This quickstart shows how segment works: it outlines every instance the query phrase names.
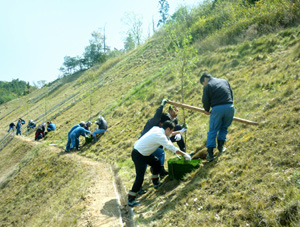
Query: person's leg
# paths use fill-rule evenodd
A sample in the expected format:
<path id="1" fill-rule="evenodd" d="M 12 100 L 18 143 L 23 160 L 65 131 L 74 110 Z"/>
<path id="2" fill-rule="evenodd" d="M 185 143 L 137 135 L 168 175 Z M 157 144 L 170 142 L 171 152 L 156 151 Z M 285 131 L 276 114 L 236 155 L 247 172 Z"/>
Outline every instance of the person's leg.
<path id="1" fill-rule="evenodd" d="M 146 169 L 146 161 L 143 155 L 140 154 L 137 150 L 133 150 L 131 156 L 135 166 L 136 174 L 135 180 L 133 185 L 131 189 L 128 194 L 128 205 L 133 207 L 136 206 L 141 205 L 135 201 L 137 194 L 141 187 L 143 183 Z"/>
<path id="2" fill-rule="evenodd" d="M 210 117 L 209 126 L 209 130 L 207 134 L 207 144 L 206 144 L 208 155 L 207 160 L 209 161 L 213 161 L 214 159 L 213 149 L 216 147 L 216 140 L 217 134 L 221 126 L 223 115 L 223 114 L 220 107 L 219 109 L 219 106 L 216 106 L 212 108 Z"/>
<path id="3" fill-rule="evenodd" d="M 103 133 L 103 135 L 106 131 L 106 129 L 99 129 L 95 131 L 92 133 L 92 135 L 94 138 L 94 142 L 98 141 L 97 140 L 97 136 L 96 138 L 97 134 L 99 134 Z"/>
<path id="4" fill-rule="evenodd" d="M 219 140 L 226 141 L 226 137 L 228 132 L 228 128 L 232 123 L 234 115 L 235 110 L 233 106 L 233 105 L 229 104 L 231 105 L 223 105 L 223 109 L 222 110 L 224 113 L 220 127 L 218 136 L 217 140 Z"/>
<path id="5" fill-rule="evenodd" d="M 146 163 L 151 166 L 152 170 L 152 180 L 154 187 L 154 188 L 158 188 L 161 184 L 159 181 L 159 174 L 161 174 L 161 168 L 164 166 L 161 166 L 161 162 L 160 161 L 157 157 L 152 154 L 153 155 L 148 156 L 146 160 Z"/>
<path id="6" fill-rule="evenodd" d="M 224 105 L 223 108 L 224 115 L 223 119 L 218 135 L 217 139 L 218 145 L 219 154 L 220 154 L 226 149 L 224 146 L 226 139 L 227 134 L 228 132 L 228 128 L 231 124 L 233 120 L 235 109 L 234 111 L 234 106 L 231 104 L 227 105 Z"/>
<path id="7" fill-rule="evenodd" d="M 70 135 L 71 143 L 70 149 L 74 149 L 72 148 L 76 147 L 76 139 L 75 135 L 70 134 L 72 135 Z"/>
<path id="8" fill-rule="evenodd" d="M 68 139 L 66 147 L 66 151 L 69 151 L 70 149 L 71 142 L 70 135 L 68 135 Z"/>
<path id="9" fill-rule="evenodd" d="M 165 153 L 163 149 L 159 147 L 160 148 L 157 148 L 153 154 L 153 155 L 159 159 L 160 161 L 161 166 L 164 166 L 165 158 Z"/>
<path id="10" fill-rule="evenodd" d="M 75 146 L 78 151 L 79 149 L 79 138 L 78 136 L 75 140 L 76 145 Z"/>

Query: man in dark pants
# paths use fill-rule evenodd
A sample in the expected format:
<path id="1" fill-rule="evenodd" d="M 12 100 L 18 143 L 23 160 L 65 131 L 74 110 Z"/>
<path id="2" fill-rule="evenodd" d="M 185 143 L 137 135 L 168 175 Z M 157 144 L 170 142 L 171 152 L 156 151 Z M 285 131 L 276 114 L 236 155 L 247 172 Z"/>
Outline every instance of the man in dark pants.
<path id="1" fill-rule="evenodd" d="M 135 181 L 131 189 L 128 194 L 128 205 L 132 207 L 141 205 L 135 201 L 137 194 L 141 187 L 143 183 L 147 165 L 149 165 L 153 168 L 152 175 L 152 181 L 154 188 L 158 188 L 161 184 L 159 181 L 159 174 L 161 166 L 158 158 L 153 155 L 154 151 L 160 146 L 162 146 L 170 150 L 174 153 L 184 156 L 186 160 L 191 160 L 191 156 L 175 147 L 172 143 L 168 138 L 172 133 L 175 127 L 174 123 L 170 121 L 165 121 L 162 127 L 153 126 L 146 134 L 145 134 L 138 140 L 135 142 L 131 156 L 133 161 L 135 165 L 136 174 Z"/>
<path id="2" fill-rule="evenodd" d="M 178 131 L 182 130 L 183 127 L 180 125 L 177 116 L 178 108 L 175 106 L 169 106 L 169 108 L 168 115 L 173 122 L 174 122 L 175 126 L 174 131 Z M 177 134 L 171 137 L 170 136 L 170 140 L 173 142 L 176 142 L 180 149 L 181 150 L 185 152 L 185 144 L 183 136 L 181 134 Z M 185 124 L 184 126 L 186 128 L 187 128 Z"/>
<path id="3" fill-rule="evenodd" d="M 209 128 L 206 145 L 208 154 L 207 159 L 209 162 L 214 160 L 213 150 L 216 146 L 216 138 L 217 138 L 219 154 L 223 152 L 225 140 L 228 132 L 227 129 L 231 124 L 233 120 L 235 110 L 233 104 L 233 95 L 232 90 L 228 82 L 224 79 L 215 78 L 207 73 L 203 73 L 200 79 L 200 83 L 204 86 L 202 100 L 203 105 L 206 115 L 210 115 Z"/>
<path id="4" fill-rule="evenodd" d="M 167 114 L 165 113 L 163 113 L 163 108 L 168 101 L 167 99 L 163 99 L 161 103 L 161 104 L 156 111 L 154 116 L 150 119 L 149 119 L 144 127 L 143 131 L 141 133 L 140 138 L 149 131 L 152 127 L 157 126 L 161 127 L 165 121 L 170 120 L 171 120 Z M 161 165 L 160 176 L 163 177 L 169 174 L 168 173 L 165 169 L 164 166 L 165 159 L 165 155 L 164 151 L 162 147 L 158 147 L 156 151 L 152 154 L 155 156 L 160 160 Z"/>

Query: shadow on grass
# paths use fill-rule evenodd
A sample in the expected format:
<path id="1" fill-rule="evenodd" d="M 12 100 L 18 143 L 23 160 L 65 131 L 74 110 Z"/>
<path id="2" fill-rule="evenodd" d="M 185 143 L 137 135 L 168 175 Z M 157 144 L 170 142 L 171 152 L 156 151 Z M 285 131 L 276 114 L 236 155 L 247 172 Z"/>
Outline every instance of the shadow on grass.
<path id="1" fill-rule="evenodd" d="M 140 208 L 139 213 L 147 212 L 153 208 L 151 207 L 155 207 L 156 212 L 153 212 L 153 216 L 144 218 L 142 214 L 139 218 L 139 222 L 144 224 L 148 224 L 154 221 L 155 219 L 158 220 L 166 213 L 172 210 L 177 206 L 179 201 L 183 198 L 186 197 L 187 193 L 195 188 L 201 188 L 201 182 L 206 179 L 209 173 L 214 167 L 217 161 L 212 161 L 214 162 L 205 163 L 189 175 L 187 181 L 189 181 L 182 189 L 174 190 L 180 186 L 181 182 L 180 180 L 170 180 L 168 176 L 164 181 L 162 181 L 166 183 L 156 190 L 152 189 L 147 193 L 140 198 L 140 200 L 144 206 L 142 210 Z M 157 197 L 163 196 L 164 195 L 166 196 L 160 200 L 162 201 L 157 204 Z M 170 193 L 167 195 L 165 194 Z"/>

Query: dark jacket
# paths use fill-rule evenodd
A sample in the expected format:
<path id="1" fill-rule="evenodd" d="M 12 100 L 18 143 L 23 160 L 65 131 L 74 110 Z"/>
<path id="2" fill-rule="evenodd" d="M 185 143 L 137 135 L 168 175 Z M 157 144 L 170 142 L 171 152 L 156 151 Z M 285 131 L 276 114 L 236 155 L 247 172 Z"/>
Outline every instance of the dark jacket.
<path id="1" fill-rule="evenodd" d="M 96 124 L 98 125 L 98 129 L 105 129 L 106 131 L 107 127 L 107 123 L 105 119 L 101 116 L 98 120 L 98 122 Z"/>
<path id="2" fill-rule="evenodd" d="M 156 111 L 155 116 L 150 119 L 149 119 L 144 127 L 143 131 L 142 131 L 140 136 L 139 138 L 141 137 L 148 132 L 151 128 L 155 126 L 159 126 L 159 125 L 163 111 L 163 107 L 161 104 Z"/>
<path id="3" fill-rule="evenodd" d="M 233 104 L 233 95 L 232 90 L 228 82 L 224 79 L 215 78 L 211 78 L 205 87 L 204 86 L 203 92 L 202 101 L 205 111 L 209 112 L 211 107 L 213 107 L 219 105 L 229 104 Z"/>
<path id="4" fill-rule="evenodd" d="M 35 140 L 37 140 L 39 135 L 41 134 L 43 138 L 45 135 L 45 127 L 43 125 L 39 125 L 36 131 L 35 138 Z"/>
<path id="5" fill-rule="evenodd" d="M 12 123 L 11 122 L 9 126 L 11 127 L 14 127 L 15 125 L 15 123 L 13 122 Z"/>

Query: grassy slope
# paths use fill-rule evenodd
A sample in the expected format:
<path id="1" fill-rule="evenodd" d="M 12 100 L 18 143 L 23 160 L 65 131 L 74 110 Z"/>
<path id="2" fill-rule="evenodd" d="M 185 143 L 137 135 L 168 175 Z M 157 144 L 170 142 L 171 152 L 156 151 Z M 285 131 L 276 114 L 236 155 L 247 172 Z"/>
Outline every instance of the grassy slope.
<path id="1" fill-rule="evenodd" d="M 300 107 L 298 101 L 299 97 L 300 77 L 299 65 L 300 49 L 299 42 L 300 28 L 290 28 L 278 33 L 267 35 L 251 41 L 246 41 L 237 45 L 220 48 L 212 52 L 207 51 L 198 56 L 199 61 L 185 84 L 185 103 L 201 107 L 202 88 L 199 84 L 198 73 L 207 70 L 215 76 L 228 79 L 232 86 L 235 98 L 236 116 L 257 121 L 261 124 L 257 127 L 235 123 L 231 126 L 227 141 L 228 152 L 219 158 L 218 162 L 209 164 L 186 176 L 183 182 L 171 181 L 157 191 L 150 188 L 148 193 L 141 199 L 143 206 L 135 209 L 138 223 L 142 226 L 166 226 L 173 225 L 182 226 L 193 222 L 197 226 L 244 226 L 248 223 L 252 226 L 275 226 L 296 225 L 299 221 L 299 182 L 300 178 L 299 161 L 299 133 L 298 124 Z M 54 96 L 48 98 L 51 103 L 59 102 L 64 93 L 70 93 L 91 78 L 96 81 L 102 76 L 105 85 L 54 120 L 57 126 L 57 131 L 46 138 L 47 142 L 65 145 L 67 130 L 81 120 L 95 119 L 99 113 L 105 115 L 109 125 L 108 133 L 98 143 L 84 147 L 78 154 L 116 164 L 126 189 L 129 190 L 134 180 L 134 168 L 130 156 L 131 149 L 145 123 L 154 113 L 164 96 L 174 101 L 180 101 L 180 80 L 176 76 L 159 40 L 153 40 L 115 62 L 111 61 L 100 67 L 96 67 L 88 71 L 78 79 L 66 85 Z M 34 208 L 43 203 L 42 198 L 37 199 L 35 195 L 47 191 L 44 187 L 39 191 L 34 191 L 34 184 L 42 181 L 38 177 L 47 163 L 52 172 L 57 167 L 50 162 L 55 158 L 48 154 L 31 159 L 32 164 L 24 165 L 14 179 L 10 183 L 16 191 L 26 186 L 29 191 L 22 192 L 22 203 L 12 202 L 10 192 L 5 188 L 1 190 L 3 198 L 1 208 L 8 206 L 11 213 L 23 209 L 23 202 Z M 187 136 L 189 152 L 204 151 L 208 121 L 206 116 L 190 111 L 184 111 L 189 128 Z M 61 185 L 60 176 L 52 175 L 49 185 Z M 11 119 L 16 118 L 17 114 L 2 120 L 7 126 Z M 147 175 L 144 183 L 146 188 L 151 185 Z M 60 171 L 68 171 L 69 167 L 60 165 Z M 48 201 L 52 206 L 56 206 L 58 199 Z M 24 217 L 22 223 L 30 223 L 29 218 Z M 37 218 L 44 217 L 45 213 L 35 214 Z M 67 208 L 70 203 L 66 202 L 60 205 Z M 41 147 L 36 153 L 42 152 L 45 147 Z M 10 224 L 17 220 L 5 220 Z M 79 178 L 81 173 L 72 173 Z M 5 153 L 11 156 L 9 148 Z M 167 151 L 167 158 L 173 157 Z M 27 177 L 27 181 L 20 181 Z M 33 195 L 30 199 L 23 199 Z"/>

